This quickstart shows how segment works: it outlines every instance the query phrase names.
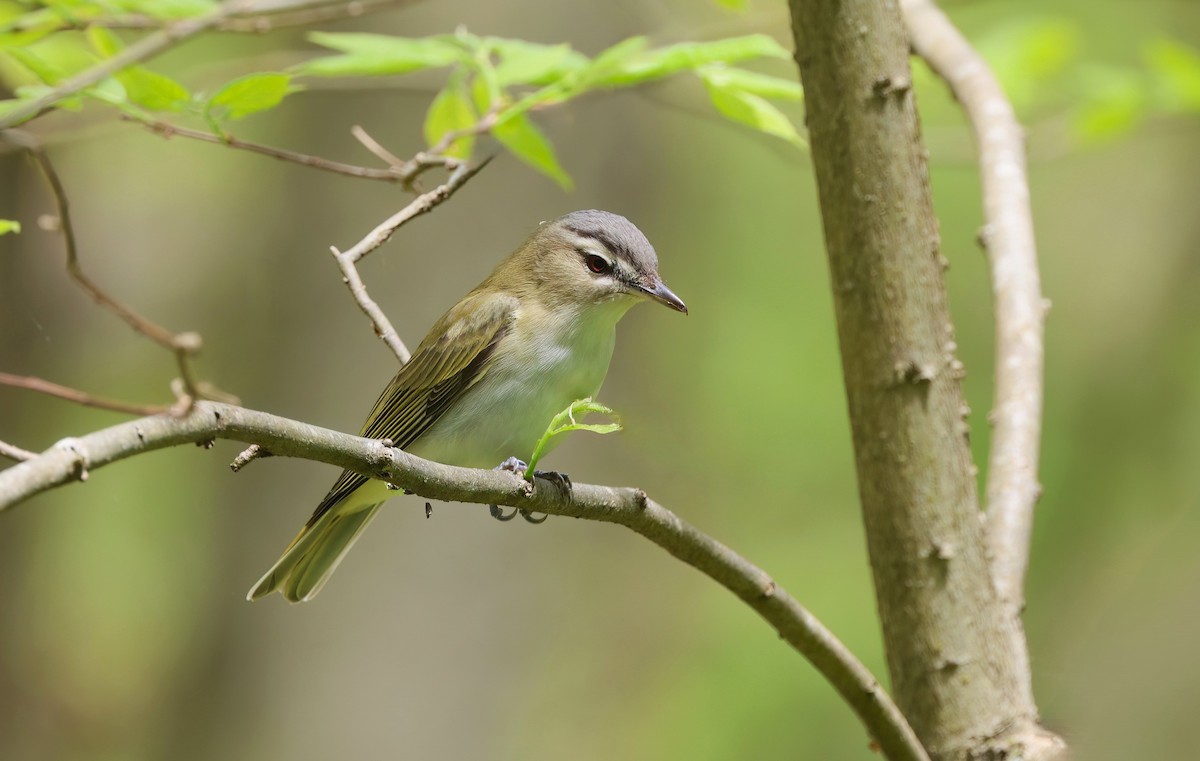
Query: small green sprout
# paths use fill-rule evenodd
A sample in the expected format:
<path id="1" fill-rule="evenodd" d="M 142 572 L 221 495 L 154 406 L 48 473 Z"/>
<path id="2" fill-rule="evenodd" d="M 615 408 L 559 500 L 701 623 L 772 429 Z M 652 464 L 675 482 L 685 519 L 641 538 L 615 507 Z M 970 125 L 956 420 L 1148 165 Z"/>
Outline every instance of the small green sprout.
<path id="1" fill-rule="evenodd" d="M 543 455 L 551 439 L 563 433 L 578 430 L 585 430 L 600 434 L 609 434 L 622 430 L 622 425 L 616 421 L 617 415 L 612 409 L 588 397 L 573 402 L 565 409 L 554 417 L 539 440 L 529 460 L 524 476 L 525 480 L 532 480 L 536 465 Z M 591 413 L 601 414 L 612 418 L 614 422 L 599 424 L 580 423 L 575 418 Z"/>

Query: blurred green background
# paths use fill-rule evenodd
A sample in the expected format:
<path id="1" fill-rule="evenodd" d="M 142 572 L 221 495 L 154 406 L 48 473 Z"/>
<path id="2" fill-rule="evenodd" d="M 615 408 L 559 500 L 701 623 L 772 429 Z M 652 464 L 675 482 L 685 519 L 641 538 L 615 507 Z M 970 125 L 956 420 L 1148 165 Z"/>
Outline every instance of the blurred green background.
<path id="1" fill-rule="evenodd" d="M 629 531 L 557 518 L 539 527 L 490 521 L 484 508 L 437 504 L 429 521 L 418 498 L 395 499 L 315 603 L 289 608 L 278 597 L 250 606 L 243 594 L 290 539 L 337 474 L 327 466 L 272 458 L 233 476 L 226 466 L 240 448 L 222 441 L 210 452 L 186 447 L 128 460 L 4 515 L 0 547 L 0 758 L 104 761 L 169 758 L 704 759 L 873 759 L 864 730 L 818 674 L 733 597 Z M 1195 757 L 1194 713 L 1200 702 L 1200 478 L 1200 214 L 1200 122 L 1185 109 L 1159 108 L 1136 76 L 1157 39 L 1200 47 L 1200 6 L 1187 1 L 952 3 L 950 13 L 1005 73 L 1029 125 L 1032 191 L 1049 316 L 1043 478 L 1026 612 L 1037 694 L 1046 720 L 1090 759 Z M 635 484 L 769 571 L 881 675 L 885 673 L 860 520 L 820 224 L 808 157 L 783 143 L 721 121 L 694 80 L 683 78 L 633 91 L 590 97 L 538 116 L 577 187 L 569 194 L 505 154 L 437 212 L 412 224 L 362 266 L 368 284 L 410 345 L 538 222 L 577 208 L 600 207 L 630 216 L 657 245 L 665 277 L 692 309 L 688 318 L 643 306 L 626 317 L 602 400 L 621 412 L 628 430 L 619 437 L 573 436 L 546 463 L 586 482 Z M 395 367 L 346 293 L 327 248 L 348 246 L 406 201 L 402 191 L 180 139 L 164 140 L 98 111 L 37 121 L 70 193 L 85 269 L 122 299 L 171 329 L 197 329 L 207 342 L 200 372 L 249 406 L 351 432 Z M 60 239 L 35 224 L 53 205 L 31 163 L 12 151 L 0 157 L 0 215 L 23 221 L 25 232 L 0 238 L 0 368 L 140 402 L 169 400 L 170 357 L 91 304 L 63 275 Z M 429 3 L 326 27 L 421 36 L 455 29 L 572 45 L 589 54 L 639 32 L 659 43 L 768 31 L 789 46 L 784 4 L 760 0 L 738 15 L 701 2 L 456 2 Z M 942 88 L 926 79 L 918 91 L 923 114 L 978 462 L 986 463 L 992 346 L 988 276 L 973 238 L 982 220 L 969 133 Z M 236 128 L 238 136 L 358 163 L 372 162 L 348 132 L 357 123 L 401 156 L 421 148 L 421 117 L 440 81 L 433 75 L 344 88 L 330 82 Z M 242 72 L 287 66 L 311 49 L 298 30 L 263 37 L 209 36 L 166 54 L 158 67 L 191 83 L 219 83 Z M 35 450 L 124 418 L 0 387 L 0 438 Z"/>

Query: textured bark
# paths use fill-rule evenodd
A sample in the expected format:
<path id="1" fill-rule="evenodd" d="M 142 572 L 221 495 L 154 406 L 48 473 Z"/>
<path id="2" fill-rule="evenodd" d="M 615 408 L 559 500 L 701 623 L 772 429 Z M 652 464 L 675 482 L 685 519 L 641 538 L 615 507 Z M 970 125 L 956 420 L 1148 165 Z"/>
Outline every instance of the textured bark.
<path id="1" fill-rule="evenodd" d="M 1012 656 L 1007 622 L 991 583 L 960 384 L 961 365 L 954 356 L 954 334 L 947 307 L 937 227 L 911 83 L 908 42 L 896 0 L 791 0 L 796 56 L 806 96 L 807 118 L 826 238 L 864 519 L 894 696 L 934 759 L 1009 758 L 1011 732 L 1035 727 L 1036 711 L 1022 686 L 1025 664 Z"/>

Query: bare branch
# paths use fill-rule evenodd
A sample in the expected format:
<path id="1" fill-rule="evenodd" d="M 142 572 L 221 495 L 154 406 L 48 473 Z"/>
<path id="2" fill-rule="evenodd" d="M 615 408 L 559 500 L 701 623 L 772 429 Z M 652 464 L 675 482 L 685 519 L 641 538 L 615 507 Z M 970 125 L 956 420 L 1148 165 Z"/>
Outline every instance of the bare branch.
<path id="1" fill-rule="evenodd" d="M 405 167 L 407 163 L 388 150 L 371 136 L 359 124 L 351 127 L 351 133 L 366 149 L 393 169 Z"/>
<path id="2" fill-rule="evenodd" d="M 122 119 L 136 122 L 150 131 L 168 139 L 177 136 L 255 153 L 320 170 L 363 179 L 378 180 L 393 183 L 403 183 L 407 181 L 406 175 L 397 169 L 364 167 L 348 164 L 288 150 L 245 141 L 229 135 L 223 137 L 211 133 L 179 126 L 163 121 L 141 121 L 123 114 Z"/>
<path id="3" fill-rule="evenodd" d="M 12 460 L 19 462 L 32 459 L 37 457 L 37 453 L 22 448 L 0 440 L 0 456 Z"/>
<path id="4" fill-rule="evenodd" d="M 238 472 L 251 462 L 257 459 L 262 459 L 272 457 L 272 453 L 264 449 L 257 444 L 253 444 L 244 450 L 231 462 L 230 467 L 231 471 Z"/>
<path id="5" fill-rule="evenodd" d="M 445 183 L 419 196 L 401 210 L 377 227 L 352 248 L 344 252 L 331 245 L 331 251 L 343 275 L 343 279 L 361 310 L 370 318 L 376 334 L 385 342 L 402 364 L 408 361 L 410 353 L 381 308 L 370 297 L 356 267 L 357 262 L 384 243 L 403 225 L 415 218 L 432 210 L 446 200 L 489 162 L 490 158 L 473 167 L 455 160 L 442 158 L 441 162 L 454 169 Z"/>
<path id="6" fill-rule="evenodd" d="M 575 484 L 568 494 L 552 481 L 538 479 L 531 485 L 512 473 L 454 467 L 425 460 L 377 442 L 242 408 L 201 401 L 185 419 L 160 414 L 61 442 L 38 457 L 0 472 L 0 511 L 42 492 L 78 479 L 86 472 L 136 454 L 185 443 L 226 439 L 254 443 L 278 455 L 305 458 L 335 465 L 392 483 L 429 499 L 513 506 L 535 512 L 620 524 L 632 529 L 727 588 L 771 624 L 788 643 L 814 665 L 858 715 L 890 760 L 928 761 L 928 757 L 896 706 L 871 673 L 824 625 L 759 568 L 647 497 L 640 489 Z"/>
<path id="7" fill-rule="evenodd" d="M 1 133 L 8 140 L 25 148 L 33 158 L 52 192 L 58 212 L 56 225 L 64 238 L 66 253 L 66 268 L 70 276 L 95 302 L 108 309 L 127 323 L 132 329 L 172 352 L 179 370 L 184 392 L 178 396 L 185 412 L 197 398 L 224 396 L 221 392 L 209 388 L 214 393 L 207 393 L 197 381 L 191 367 L 191 360 L 202 348 L 202 338 L 195 332 L 172 333 L 111 296 L 85 274 L 79 264 L 77 244 L 71 219 L 68 199 L 63 185 L 40 140 L 33 134 L 9 128 Z"/>
<path id="8" fill-rule="evenodd" d="M 21 376 L 0 372 L 0 385 L 4 385 L 34 391 L 70 401 L 85 406 L 129 414 L 147 416 L 171 411 L 174 409 L 159 405 L 143 405 L 92 395 L 85 392 L 31 376 Z"/>
<path id="9" fill-rule="evenodd" d="M 374 300 L 370 297 L 353 261 L 335 247 L 331 246 L 330 250 L 343 274 L 343 279 L 361 310 L 370 318 L 376 336 L 383 340 L 402 364 L 407 363 L 411 354 L 386 315 Z"/>
<path id="10" fill-rule="evenodd" d="M 993 425 L 986 493 L 989 550 L 993 582 L 1009 615 L 1018 616 L 1024 604 L 1024 581 L 1028 563 L 1033 510 L 1041 491 L 1037 476 L 1043 403 L 1044 319 L 1046 305 L 1042 298 L 1030 204 L 1022 129 L 999 83 L 982 58 L 931 0 L 902 0 L 902 5 L 914 49 L 948 84 L 965 111 L 976 135 L 982 179 L 985 223 L 979 236 L 990 262 L 996 328 L 994 408 L 989 418 Z"/>

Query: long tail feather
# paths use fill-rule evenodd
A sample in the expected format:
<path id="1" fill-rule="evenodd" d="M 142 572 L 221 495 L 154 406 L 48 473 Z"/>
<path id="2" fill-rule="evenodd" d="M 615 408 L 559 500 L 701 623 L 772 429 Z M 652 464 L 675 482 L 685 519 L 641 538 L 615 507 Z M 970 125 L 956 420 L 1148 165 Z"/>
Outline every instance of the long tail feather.
<path id="1" fill-rule="evenodd" d="M 311 600 L 320 590 L 378 510 L 381 503 L 348 505 L 343 503 L 325 513 L 314 525 L 304 528 L 274 564 L 247 594 L 247 599 L 253 601 L 264 597 L 277 590 L 292 603 Z"/>

